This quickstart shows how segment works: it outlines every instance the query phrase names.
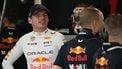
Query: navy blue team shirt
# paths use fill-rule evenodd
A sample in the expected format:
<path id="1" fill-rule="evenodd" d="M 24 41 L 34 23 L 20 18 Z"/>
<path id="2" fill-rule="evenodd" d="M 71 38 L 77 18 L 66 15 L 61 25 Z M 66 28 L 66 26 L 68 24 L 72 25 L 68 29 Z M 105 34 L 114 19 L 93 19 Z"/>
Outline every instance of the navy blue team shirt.
<path id="1" fill-rule="evenodd" d="M 54 63 L 54 65 L 56 65 L 60 66 L 64 69 L 93 69 L 94 65 L 93 67 L 93 56 L 97 49 L 101 47 L 102 45 L 101 41 L 97 38 L 94 37 L 91 30 L 89 29 L 82 29 L 84 30 L 80 32 L 79 35 L 75 36 L 77 37 L 73 39 L 66 43 L 62 46 L 56 59 Z"/>
<path id="2" fill-rule="evenodd" d="M 99 49 L 98 50 L 95 54 L 94 57 L 94 62 L 93 60 L 94 65 L 94 69 L 122 69 L 122 45 L 118 44 L 120 43 L 114 43 L 116 42 L 112 43 L 114 42 L 110 43 L 103 43 L 103 46 Z"/>

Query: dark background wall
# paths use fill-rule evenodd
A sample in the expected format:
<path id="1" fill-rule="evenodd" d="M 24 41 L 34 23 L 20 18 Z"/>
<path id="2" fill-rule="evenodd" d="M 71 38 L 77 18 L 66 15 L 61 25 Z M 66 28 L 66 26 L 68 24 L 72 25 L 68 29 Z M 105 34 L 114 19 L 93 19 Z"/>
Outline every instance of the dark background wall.
<path id="1" fill-rule="evenodd" d="M 56 28 L 54 27 L 60 28 L 64 28 L 62 27 L 67 28 L 67 27 L 70 28 L 71 26 L 71 21 L 70 17 L 75 6 L 79 3 L 85 3 L 86 2 L 91 4 L 95 7 L 99 9 L 104 13 L 105 17 L 107 17 L 108 16 L 110 7 L 109 2 L 108 0 L 45 0 L 46 5 L 51 11 L 51 16 L 52 14 L 51 21 L 49 22 L 52 22 L 48 25 L 52 28 Z"/>
<path id="2" fill-rule="evenodd" d="M 71 21 L 70 17 L 75 6 L 79 3 L 87 2 L 92 4 L 95 7 L 101 10 L 104 14 L 105 18 L 109 15 L 110 11 L 110 7 L 111 9 L 109 2 L 109 0 L 42 0 L 44 5 L 47 6 L 47 7 L 50 11 L 50 17 L 49 28 L 53 29 L 57 28 L 61 29 L 59 28 L 71 28 Z M 15 13 L 16 12 L 18 17 L 20 18 L 18 19 L 24 19 L 25 22 L 26 23 L 27 23 L 27 17 L 29 12 L 28 12 L 30 7 L 33 5 L 33 0 L 24 0 L 24 2 L 22 2 L 19 0 L 7 0 L 6 11 L 11 9 L 15 9 Z M 118 0 L 117 7 L 117 13 L 122 13 L 122 8 L 121 10 L 122 4 L 122 0 Z M 5 0 L 0 0 L 0 12 L 2 9 L 3 1 Z M 20 24 L 23 24 L 23 26 L 24 28 L 24 25 L 27 25 L 29 24 L 24 24 L 24 21 L 23 23 Z"/>
<path id="3" fill-rule="evenodd" d="M 51 11 L 50 16 L 50 20 L 49 27 L 53 29 L 56 27 L 59 28 L 67 28 L 67 27 L 69 28 L 71 24 L 70 19 L 70 17 L 72 13 L 72 11 L 76 4 L 77 5 L 78 3 L 87 2 L 88 2 L 92 4 L 96 7 L 103 11 L 105 14 L 105 15 L 108 14 L 108 9 L 109 11 L 108 4 L 107 0 L 42 0 L 44 5 L 46 5 L 49 10 Z M 6 11 L 10 9 L 15 9 L 18 17 L 24 19 L 22 18 L 26 19 L 27 17 L 30 6 L 33 5 L 33 0 L 25 0 L 23 3 L 19 0 L 7 0 L 6 9 Z M 0 0 L 0 10 L 2 10 L 2 8 L 3 0 Z"/>

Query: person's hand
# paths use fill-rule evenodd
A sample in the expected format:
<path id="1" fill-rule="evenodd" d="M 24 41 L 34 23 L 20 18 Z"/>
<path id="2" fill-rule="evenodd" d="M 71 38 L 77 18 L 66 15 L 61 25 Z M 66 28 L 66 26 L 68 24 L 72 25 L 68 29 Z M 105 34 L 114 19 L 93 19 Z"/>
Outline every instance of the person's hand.
<path id="1" fill-rule="evenodd" d="M 53 65 L 53 68 L 51 69 L 61 69 L 63 68 L 57 65 Z"/>

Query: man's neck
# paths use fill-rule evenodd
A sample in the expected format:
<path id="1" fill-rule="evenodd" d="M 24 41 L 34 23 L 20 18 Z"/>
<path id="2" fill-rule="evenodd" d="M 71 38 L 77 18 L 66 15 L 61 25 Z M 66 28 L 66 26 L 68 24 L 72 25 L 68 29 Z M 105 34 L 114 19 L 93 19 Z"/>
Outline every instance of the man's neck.
<path id="1" fill-rule="evenodd" d="M 122 37 L 120 36 L 115 36 L 109 35 L 109 42 L 117 42 L 121 44 L 122 44 Z"/>
<path id="2" fill-rule="evenodd" d="M 33 29 L 34 32 L 38 32 L 39 33 L 44 32 L 47 28 L 48 27 L 44 28 L 38 29 Z"/>

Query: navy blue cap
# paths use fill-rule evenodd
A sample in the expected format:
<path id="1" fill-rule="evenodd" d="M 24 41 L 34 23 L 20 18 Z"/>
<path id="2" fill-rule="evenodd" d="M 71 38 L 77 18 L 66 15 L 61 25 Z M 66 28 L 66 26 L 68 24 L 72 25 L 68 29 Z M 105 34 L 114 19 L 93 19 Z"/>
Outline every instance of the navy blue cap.
<path id="1" fill-rule="evenodd" d="M 42 10 L 47 12 L 48 15 L 49 11 L 45 6 L 40 4 L 35 4 L 37 5 L 32 6 L 30 10 L 29 17 L 36 14 L 41 11 L 42 11 Z"/>

